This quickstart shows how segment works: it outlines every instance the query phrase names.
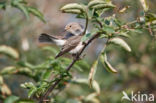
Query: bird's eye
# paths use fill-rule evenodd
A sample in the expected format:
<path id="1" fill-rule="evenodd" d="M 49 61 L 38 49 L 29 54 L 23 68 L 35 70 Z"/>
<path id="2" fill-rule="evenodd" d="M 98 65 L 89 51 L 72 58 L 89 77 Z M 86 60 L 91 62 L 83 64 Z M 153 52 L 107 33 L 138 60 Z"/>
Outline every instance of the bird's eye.
<path id="1" fill-rule="evenodd" d="M 71 26 L 72 25 L 68 26 L 71 27 Z"/>

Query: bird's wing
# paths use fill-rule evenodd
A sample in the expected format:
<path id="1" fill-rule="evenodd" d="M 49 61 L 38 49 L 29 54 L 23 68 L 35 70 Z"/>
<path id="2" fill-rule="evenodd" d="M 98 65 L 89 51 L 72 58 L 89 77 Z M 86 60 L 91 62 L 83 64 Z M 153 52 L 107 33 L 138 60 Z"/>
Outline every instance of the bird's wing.
<path id="1" fill-rule="evenodd" d="M 65 44 L 62 48 L 61 50 L 55 58 L 59 58 L 57 57 L 61 56 L 66 53 L 73 49 L 80 43 L 81 39 L 82 36 L 73 36 L 68 39 L 67 40 Z"/>
<path id="2" fill-rule="evenodd" d="M 63 35 L 63 39 L 68 39 L 73 36 L 75 35 L 69 32 L 67 32 L 67 33 Z"/>

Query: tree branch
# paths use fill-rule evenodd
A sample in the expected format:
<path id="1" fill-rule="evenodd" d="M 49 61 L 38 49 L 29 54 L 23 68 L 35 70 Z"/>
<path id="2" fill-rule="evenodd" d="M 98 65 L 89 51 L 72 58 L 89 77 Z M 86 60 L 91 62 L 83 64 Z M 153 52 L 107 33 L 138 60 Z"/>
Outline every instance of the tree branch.
<path id="1" fill-rule="evenodd" d="M 89 39 L 87 43 L 84 44 L 84 46 L 78 55 L 74 58 L 72 62 L 66 69 L 67 73 L 69 71 L 76 62 L 77 61 L 78 61 L 81 55 L 85 49 L 92 41 L 98 37 L 100 37 L 98 36 L 102 33 L 98 33 L 96 34 L 93 36 L 91 36 L 93 37 Z M 44 103 L 45 100 L 46 102 L 46 100 L 49 95 L 60 82 L 62 80 L 62 76 L 59 76 L 61 77 L 57 80 L 56 80 L 54 84 L 50 86 L 48 90 L 46 92 L 40 99 L 39 103 Z"/>

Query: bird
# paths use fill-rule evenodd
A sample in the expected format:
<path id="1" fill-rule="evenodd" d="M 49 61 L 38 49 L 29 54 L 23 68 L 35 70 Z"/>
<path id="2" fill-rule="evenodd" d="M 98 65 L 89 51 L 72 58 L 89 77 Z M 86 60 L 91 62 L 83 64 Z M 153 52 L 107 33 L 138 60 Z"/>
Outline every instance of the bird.
<path id="1" fill-rule="evenodd" d="M 55 58 L 57 58 L 69 52 L 70 54 L 71 52 L 72 56 L 74 56 L 80 52 L 84 46 L 85 45 L 81 42 L 81 38 L 82 38 L 84 34 L 83 32 L 84 30 L 82 25 L 76 22 L 72 22 L 68 24 L 65 27 L 65 31 L 67 31 L 67 34 L 62 36 L 51 35 L 44 33 L 42 33 L 39 37 L 39 42 L 44 43 L 42 42 L 53 43 L 57 45 L 62 47 L 60 51 L 56 56 Z"/>

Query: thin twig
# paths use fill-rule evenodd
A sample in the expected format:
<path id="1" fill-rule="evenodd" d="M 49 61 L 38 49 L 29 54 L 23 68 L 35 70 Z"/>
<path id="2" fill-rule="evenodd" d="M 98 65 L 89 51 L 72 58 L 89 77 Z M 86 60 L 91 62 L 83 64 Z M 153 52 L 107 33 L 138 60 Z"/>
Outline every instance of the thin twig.
<path id="1" fill-rule="evenodd" d="M 66 71 L 68 72 L 71 68 L 76 62 L 77 61 L 78 61 L 82 53 L 89 44 L 101 34 L 99 33 L 95 34 L 91 39 L 90 38 L 86 44 L 84 44 L 84 46 L 80 52 L 73 60 L 71 64 L 67 67 Z M 55 82 L 46 92 L 40 99 L 40 102 L 38 103 L 43 103 L 44 99 L 45 101 L 46 99 L 49 95 L 60 82 L 62 80 L 62 76 L 59 76 L 61 77 L 57 80 Z"/>

